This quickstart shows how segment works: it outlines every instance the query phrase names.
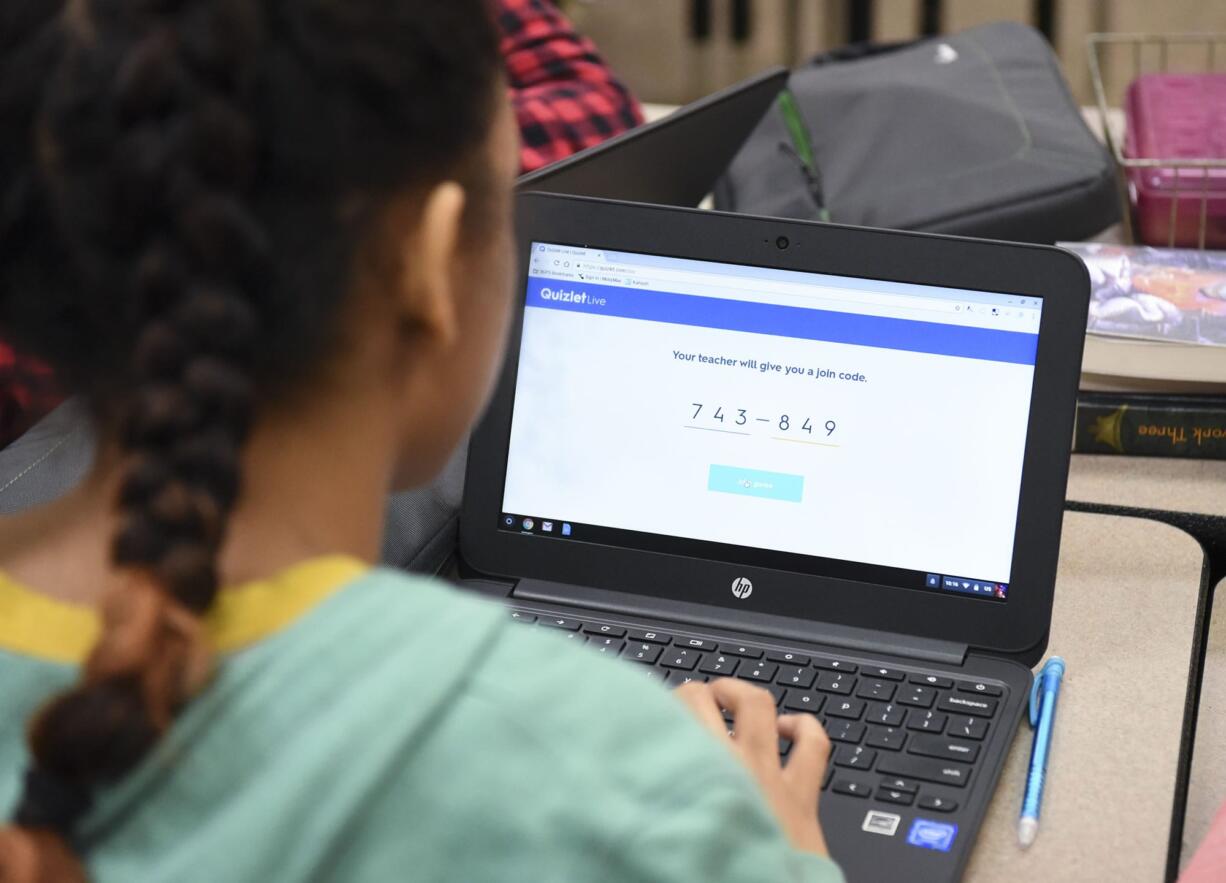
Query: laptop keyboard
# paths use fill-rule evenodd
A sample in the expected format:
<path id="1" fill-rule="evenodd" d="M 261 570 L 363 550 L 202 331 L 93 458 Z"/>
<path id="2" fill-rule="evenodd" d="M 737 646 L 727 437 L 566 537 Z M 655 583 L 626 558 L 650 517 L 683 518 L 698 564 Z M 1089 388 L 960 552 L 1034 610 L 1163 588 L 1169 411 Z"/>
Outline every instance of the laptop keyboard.
<path id="1" fill-rule="evenodd" d="M 1005 686 L 994 682 L 966 680 L 910 667 L 878 666 L 830 655 L 774 649 L 670 632 L 514 610 L 511 619 L 524 624 L 554 629 L 592 650 L 639 664 L 645 675 L 671 686 L 723 677 L 742 678 L 772 692 L 781 713 L 810 713 L 820 718 L 832 743 L 831 761 L 822 786 L 831 793 L 938 813 L 955 811 L 963 803 L 980 754 L 984 754 L 998 706 L 1004 701 Z M 780 754 L 786 758 L 791 744 L 780 739 Z"/>

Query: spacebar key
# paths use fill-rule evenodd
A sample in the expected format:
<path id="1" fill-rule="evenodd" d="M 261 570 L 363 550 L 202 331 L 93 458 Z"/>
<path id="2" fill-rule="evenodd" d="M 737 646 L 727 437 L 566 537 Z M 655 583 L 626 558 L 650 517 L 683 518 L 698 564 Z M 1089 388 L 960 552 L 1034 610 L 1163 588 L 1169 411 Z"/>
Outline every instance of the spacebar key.
<path id="1" fill-rule="evenodd" d="M 916 779 L 958 787 L 964 787 L 969 779 L 971 768 L 965 765 L 946 761 L 934 760 L 905 755 L 889 755 L 878 762 L 878 771 L 882 774 Z"/>

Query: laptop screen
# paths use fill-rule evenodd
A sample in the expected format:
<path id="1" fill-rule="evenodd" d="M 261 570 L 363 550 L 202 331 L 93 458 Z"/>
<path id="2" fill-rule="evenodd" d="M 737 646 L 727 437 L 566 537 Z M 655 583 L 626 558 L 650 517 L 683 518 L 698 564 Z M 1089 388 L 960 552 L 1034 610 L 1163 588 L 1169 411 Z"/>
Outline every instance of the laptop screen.
<path id="1" fill-rule="evenodd" d="M 1003 601 L 1008 597 L 1042 303 L 1038 298 L 533 242 L 499 528 L 563 541 L 606 544 Z"/>

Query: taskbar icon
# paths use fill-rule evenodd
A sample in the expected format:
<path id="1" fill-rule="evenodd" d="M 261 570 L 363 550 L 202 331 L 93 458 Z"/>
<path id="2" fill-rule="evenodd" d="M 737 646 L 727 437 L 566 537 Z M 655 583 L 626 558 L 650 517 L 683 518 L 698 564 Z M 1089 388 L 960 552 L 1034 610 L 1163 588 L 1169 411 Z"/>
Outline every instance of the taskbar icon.
<path id="1" fill-rule="evenodd" d="M 930 588 L 939 588 L 946 591 L 981 597 L 989 597 L 1000 600 L 1005 600 L 1008 596 L 1008 584 L 991 581 L 944 575 L 926 574 L 925 585 Z"/>
<path id="2" fill-rule="evenodd" d="M 570 538 L 573 534 L 573 526 L 568 522 L 558 522 L 554 520 L 538 519 L 531 516 L 521 516 L 505 512 L 501 517 L 500 525 L 505 529 L 538 535 L 560 536 Z"/>

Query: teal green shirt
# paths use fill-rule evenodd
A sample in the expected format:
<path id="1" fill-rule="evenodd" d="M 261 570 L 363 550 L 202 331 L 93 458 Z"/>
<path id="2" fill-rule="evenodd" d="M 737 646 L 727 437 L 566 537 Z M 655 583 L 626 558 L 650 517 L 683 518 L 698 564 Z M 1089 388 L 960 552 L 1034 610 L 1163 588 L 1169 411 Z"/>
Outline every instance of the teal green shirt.
<path id="1" fill-rule="evenodd" d="M 133 775 L 103 792 L 79 830 L 93 881 L 432 881 L 840 881 L 835 864 L 791 849 L 745 770 L 672 698 L 629 663 L 605 658 L 544 630 L 510 622 L 504 610 L 436 583 L 335 558 L 306 562 L 269 580 L 224 592 L 207 625 L 221 656 L 215 680 L 182 714 L 168 735 Z M 26 756 L 22 728 L 34 708 L 70 681 L 98 631 L 93 612 L 47 599 L 0 576 L 0 814 L 11 814 Z"/>

